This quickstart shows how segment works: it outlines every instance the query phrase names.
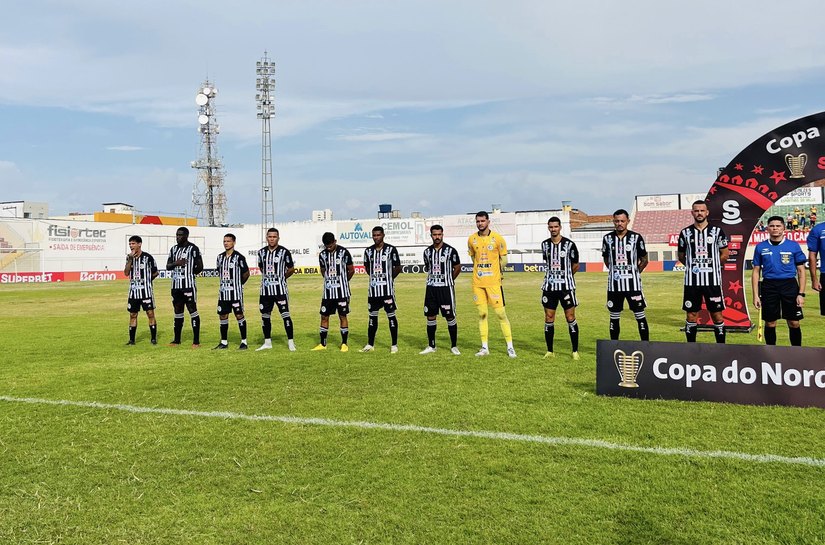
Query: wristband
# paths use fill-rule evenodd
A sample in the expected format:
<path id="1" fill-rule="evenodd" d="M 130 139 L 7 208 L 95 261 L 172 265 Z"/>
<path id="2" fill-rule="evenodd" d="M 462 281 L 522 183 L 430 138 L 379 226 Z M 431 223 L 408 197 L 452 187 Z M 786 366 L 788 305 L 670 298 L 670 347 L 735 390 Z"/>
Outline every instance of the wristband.
<path id="1" fill-rule="evenodd" d="M 806 294 L 804 293 L 799 293 L 798 296 L 805 298 L 806 296 Z"/>

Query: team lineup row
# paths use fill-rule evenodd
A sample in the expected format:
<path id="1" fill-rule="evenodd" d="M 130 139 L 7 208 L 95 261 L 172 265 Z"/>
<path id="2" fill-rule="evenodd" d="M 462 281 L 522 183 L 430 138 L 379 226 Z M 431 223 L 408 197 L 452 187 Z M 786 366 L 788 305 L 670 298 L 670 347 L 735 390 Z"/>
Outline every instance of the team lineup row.
<path id="1" fill-rule="evenodd" d="M 776 320 L 784 318 L 788 321 L 791 345 L 801 345 L 801 321 L 804 298 L 806 258 L 797 244 L 785 239 L 783 218 L 775 217 L 768 220 L 769 239 L 758 245 L 754 256 L 753 290 L 755 306 L 763 312 L 767 344 L 776 344 Z M 688 342 L 696 342 L 698 315 L 703 303 L 712 318 L 716 342 L 725 343 L 725 328 L 722 315 L 725 305 L 721 284 L 721 268 L 727 257 L 727 238 L 721 227 L 709 225 L 707 204 L 698 200 L 692 205 L 693 224 L 680 231 L 677 255 L 686 268 L 682 309 L 686 312 L 685 334 Z M 621 208 L 613 214 L 614 230 L 603 237 L 602 256 L 608 272 L 607 291 L 610 339 L 619 339 L 621 313 L 626 302 L 636 320 L 641 341 L 650 340 L 641 276 L 649 260 L 642 235 L 628 229 L 629 214 Z M 478 231 L 468 237 L 468 252 L 472 260 L 472 298 L 478 312 L 481 346 L 475 356 L 489 356 L 488 317 L 491 307 L 506 341 L 508 357 L 516 357 L 502 290 L 502 274 L 508 254 L 505 239 L 490 228 L 489 214 L 482 211 L 475 218 Z M 580 264 L 576 243 L 561 235 L 561 219 L 552 216 L 548 221 L 549 238 L 542 243 L 542 256 L 547 267 L 541 293 L 545 314 L 546 359 L 553 357 L 556 310 L 561 305 L 567 325 L 574 359 L 578 360 L 579 331 L 575 311 L 577 306 L 575 276 Z M 427 274 L 424 308 L 427 324 L 428 345 L 420 354 L 435 353 L 438 313 L 447 321 L 452 353 L 458 355 L 455 304 L 455 280 L 462 270 L 457 250 L 443 241 L 443 227 L 434 224 L 429 230 L 433 244 L 423 250 L 424 268 Z M 381 309 L 388 317 L 392 353 L 399 352 L 394 280 L 402 270 L 397 248 L 384 242 L 384 230 L 379 225 L 372 230 L 373 245 L 364 251 L 364 266 L 368 279 L 368 342 L 360 351 L 373 352 Z M 266 234 L 267 244 L 256 255 L 262 279 L 259 300 L 264 342 L 257 350 L 272 349 L 272 312 L 276 309 L 283 321 L 289 349 L 295 351 L 287 281 L 295 270 L 290 251 L 279 244 L 279 231 L 272 227 Z M 327 350 L 330 315 L 337 314 L 340 323 L 341 351 L 348 352 L 350 283 L 355 271 L 350 251 L 338 244 L 333 233 L 323 234 L 319 262 L 324 285 L 320 308 L 319 343 L 312 351 Z M 193 331 L 193 346 L 199 346 L 200 323 L 195 276 L 205 268 L 199 248 L 188 241 L 189 230 L 183 227 L 176 231 L 176 245 L 171 248 L 165 269 L 171 271 L 174 326 L 173 345 L 180 345 L 186 309 L 189 313 Z M 230 233 L 223 237 L 224 250 L 216 259 L 219 282 L 218 310 L 221 340 L 215 349 L 228 349 L 229 314 L 234 314 L 240 330 L 240 349 L 248 349 L 242 287 L 251 275 L 245 257 L 234 250 L 236 237 Z M 130 280 L 128 303 L 130 316 L 129 345 L 135 344 L 138 313 L 142 308 L 148 316 L 152 344 L 157 344 L 153 280 L 159 274 L 154 258 L 141 250 L 142 239 L 135 235 L 128 240 L 130 249 L 124 271 Z M 825 243 L 824 223 L 813 230 L 808 242 L 811 262 Z M 822 311 L 825 316 L 821 281 L 814 273 L 811 287 L 820 293 Z"/>

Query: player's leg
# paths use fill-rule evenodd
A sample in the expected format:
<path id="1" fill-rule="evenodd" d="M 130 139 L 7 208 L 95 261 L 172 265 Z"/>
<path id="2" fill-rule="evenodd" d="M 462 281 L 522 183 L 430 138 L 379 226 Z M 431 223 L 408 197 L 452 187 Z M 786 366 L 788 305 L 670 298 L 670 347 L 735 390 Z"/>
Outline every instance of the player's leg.
<path id="1" fill-rule="evenodd" d="M 479 317 L 479 328 L 481 343 L 481 349 L 477 352 L 476 356 L 485 356 L 489 354 L 488 341 L 489 332 L 488 317 L 488 312 L 487 293 L 485 289 L 473 287 L 473 297 Z"/>
<path id="2" fill-rule="evenodd" d="M 172 293 L 174 317 L 173 328 L 173 341 L 169 344 L 174 345 L 179 345 L 181 342 L 181 336 L 184 320 L 185 299 L 181 290 L 172 289 Z"/>
<path id="3" fill-rule="evenodd" d="M 150 335 L 150 341 L 152 345 L 157 344 L 157 325 L 155 316 L 154 311 L 154 302 L 153 300 L 150 308 L 146 308 L 146 313 L 149 325 Z"/>
<path id="4" fill-rule="evenodd" d="M 387 315 L 389 329 L 391 337 L 391 353 L 398 353 L 398 348 L 397 344 L 398 340 L 398 322 L 396 314 L 397 307 L 394 298 L 394 296 L 388 304 L 385 300 L 384 309 Z"/>
<path id="5" fill-rule="evenodd" d="M 190 315 L 193 332 L 193 346 L 199 346 L 200 342 L 199 340 L 200 324 L 201 323 L 197 306 L 196 293 L 194 287 L 185 304 Z"/>
<path id="6" fill-rule="evenodd" d="M 224 350 L 228 348 L 229 311 L 230 313 L 231 305 L 229 301 L 218 300 L 217 312 L 219 319 L 220 340 L 219 344 L 214 347 L 215 350 Z"/>
<path id="7" fill-rule="evenodd" d="M 685 332 L 686 342 L 696 342 L 698 311 L 701 307 L 701 295 L 697 295 L 697 290 L 690 286 L 684 286 L 683 293 L 683 304 L 682 308 L 686 313 Z"/>
<path id="8" fill-rule="evenodd" d="M 139 307 L 131 301 L 128 304 L 128 308 L 130 316 L 129 325 L 129 340 L 126 345 L 134 345 L 135 341 L 137 326 L 137 322 Z"/>
<path id="9" fill-rule="evenodd" d="M 607 294 L 607 306 L 609 313 L 609 335 L 611 340 L 619 340 L 620 336 L 620 318 L 624 303 L 624 296 L 622 292 L 608 291 Z"/>
<path id="10" fill-rule="evenodd" d="M 288 347 L 290 351 L 295 351 L 296 349 L 294 341 L 294 327 L 289 308 L 289 303 L 288 299 L 285 295 L 284 298 L 276 300 L 280 315 L 283 321 L 285 333 L 287 338 Z"/>
<path id="11" fill-rule="evenodd" d="M 516 356 L 512 340 L 512 334 L 511 325 L 506 313 L 504 293 L 502 286 L 488 289 L 488 295 L 495 313 L 499 321 L 500 328 L 507 344 L 507 348 L 508 356 L 512 357 Z"/>
<path id="12" fill-rule="evenodd" d="M 342 340 L 341 351 L 344 352 L 348 352 L 348 323 L 349 303 L 348 299 L 344 299 L 344 304 L 339 304 L 338 309 L 338 314 L 340 325 L 340 331 Z"/>
<path id="13" fill-rule="evenodd" d="M 725 309 L 721 286 L 712 286 L 706 290 L 705 298 L 706 306 L 711 316 L 714 326 L 714 332 L 716 343 L 723 344 L 726 342 L 726 334 L 724 320 L 722 311 Z"/>
<path id="14" fill-rule="evenodd" d="M 238 324 L 241 341 L 239 348 L 241 350 L 248 350 L 247 335 L 247 326 L 242 301 L 237 302 L 233 303 L 233 309 L 236 320 Z"/>
<path id="15" fill-rule="evenodd" d="M 556 307 L 548 308 L 548 302 L 547 297 L 543 295 L 544 311 L 545 316 L 544 325 L 544 334 L 547 351 L 544 358 L 552 358 L 554 351 L 555 321 Z"/>
<path id="16" fill-rule="evenodd" d="M 575 295 L 575 291 L 573 289 L 565 295 L 561 302 L 565 314 L 565 318 L 567 322 L 569 335 L 570 335 L 572 356 L 575 361 L 579 359 L 578 349 L 579 347 L 579 327 L 577 322 L 575 310 L 578 303 Z"/>
<path id="17" fill-rule="evenodd" d="M 646 302 L 641 291 L 633 292 L 628 301 L 629 308 L 633 311 L 636 320 L 641 342 L 642 341 L 649 341 L 649 326 L 645 315 Z"/>
<path id="18" fill-rule="evenodd" d="M 272 328 L 271 323 L 271 314 L 275 303 L 273 298 L 265 296 L 259 296 L 259 309 L 261 314 L 262 326 L 262 331 L 264 338 L 263 344 L 256 351 L 271 349 L 272 345 L 271 338 L 271 332 Z"/>
<path id="19" fill-rule="evenodd" d="M 333 305 L 334 301 L 326 300 L 322 300 L 320 311 L 320 318 L 319 333 L 320 341 L 318 345 L 311 350 L 326 350 L 330 315 L 335 312 Z"/>
<path id="20" fill-rule="evenodd" d="M 375 340 L 378 329 L 379 313 L 380 305 L 376 297 L 368 297 L 368 342 L 362 351 L 367 352 L 372 351 L 375 344 Z"/>

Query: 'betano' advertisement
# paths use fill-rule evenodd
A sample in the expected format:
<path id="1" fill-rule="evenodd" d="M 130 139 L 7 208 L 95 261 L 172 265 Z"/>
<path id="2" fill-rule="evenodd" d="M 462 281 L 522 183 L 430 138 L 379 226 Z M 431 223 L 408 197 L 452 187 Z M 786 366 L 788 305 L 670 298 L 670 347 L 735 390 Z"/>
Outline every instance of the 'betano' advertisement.
<path id="1" fill-rule="evenodd" d="M 597 345 L 597 394 L 623 397 L 674 399 L 692 401 L 711 401 L 761 405 L 782 405 L 825 408 L 825 348 L 754 345 L 736 345 L 709 343 L 681 343 L 598 340 Z"/>

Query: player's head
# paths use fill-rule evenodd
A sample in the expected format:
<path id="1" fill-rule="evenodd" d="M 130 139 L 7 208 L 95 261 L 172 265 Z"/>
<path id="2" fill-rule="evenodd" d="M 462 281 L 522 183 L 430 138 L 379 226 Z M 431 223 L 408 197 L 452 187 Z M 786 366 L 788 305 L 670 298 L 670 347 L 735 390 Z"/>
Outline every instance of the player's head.
<path id="1" fill-rule="evenodd" d="M 551 236 L 555 238 L 560 234 L 561 230 L 561 220 L 558 216 L 554 216 L 549 219 L 547 223 L 548 227 L 548 231 L 550 232 Z"/>
<path id="2" fill-rule="evenodd" d="M 617 209 L 613 214 L 613 224 L 616 232 L 620 234 L 626 231 L 629 221 L 629 213 L 624 209 Z"/>
<path id="3" fill-rule="evenodd" d="M 475 216 L 476 225 L 479 232 L 485 232 L 489 227 L 489 214 L 485 211 L 478 211 Z"/>
<path id="4" fill-rule="evenodd" d="M 236 236 L 231 233 L 226 233 L 223 238 L 223 243 L 225 250 L 235 249 L 234 248 L 236 241 Z"/>
<path id="5" fill-rule="evenodd" d="M 443 241 L 443 228 L 440 224 L 435 224 L 430 227 L 431 238 L 435 246 L 440 246 Z"/>
<path id="6" fill-rule="evenodd" d="M 279 239 L 279 230 L 273 227 L 267 230 L 266 240 L 269 247 L 274 248 L 278 245 Z"/>
<path id="7" fill-rule="evenodd" d="M 322 243 L 327 250 L 332 250 L 336 247 L 336 242 L 335 235 L 330 232 L 325 232 L 322 236 Z"/>
<path id="8" fill-rule="evenodd" d="M 693 217 L 696 224 L 703 224 L 707 220 L 709 213 L 706 201 L 702 200 L 697 200 L 692 203 L 691 213 Z"/>
<path id="9" fill-rule="evenodd" d="M 772 238 L 776 238 L 780 237 L 784 234 L 785 228 L 785 221 L 781 216 L 775 215 L 769 218 L 767 222 L 767 229 L 769 233 Z"/>
<path id="10" fill-rule="evenodd" d="M 375 226 L 372 230 L 372 238 L 375 244 L 379 245 L 383 244 L 383 240 L 385 235 L 384 228 L 381 226 Z"/>
<path id="11" fill-rule="evenodd" d="M 177 244 L 184 244 L 188 242 L 189 230 L 185 227 L 181 227 L 176 230 L 176 240 Z"/>
<path id="12" fill-rule="evenodd" d="M 133 252 L 140 249 L 142 244 L 142 238 L 137 235 L 132 235 L 128 241 L 130 250 Z"/>

